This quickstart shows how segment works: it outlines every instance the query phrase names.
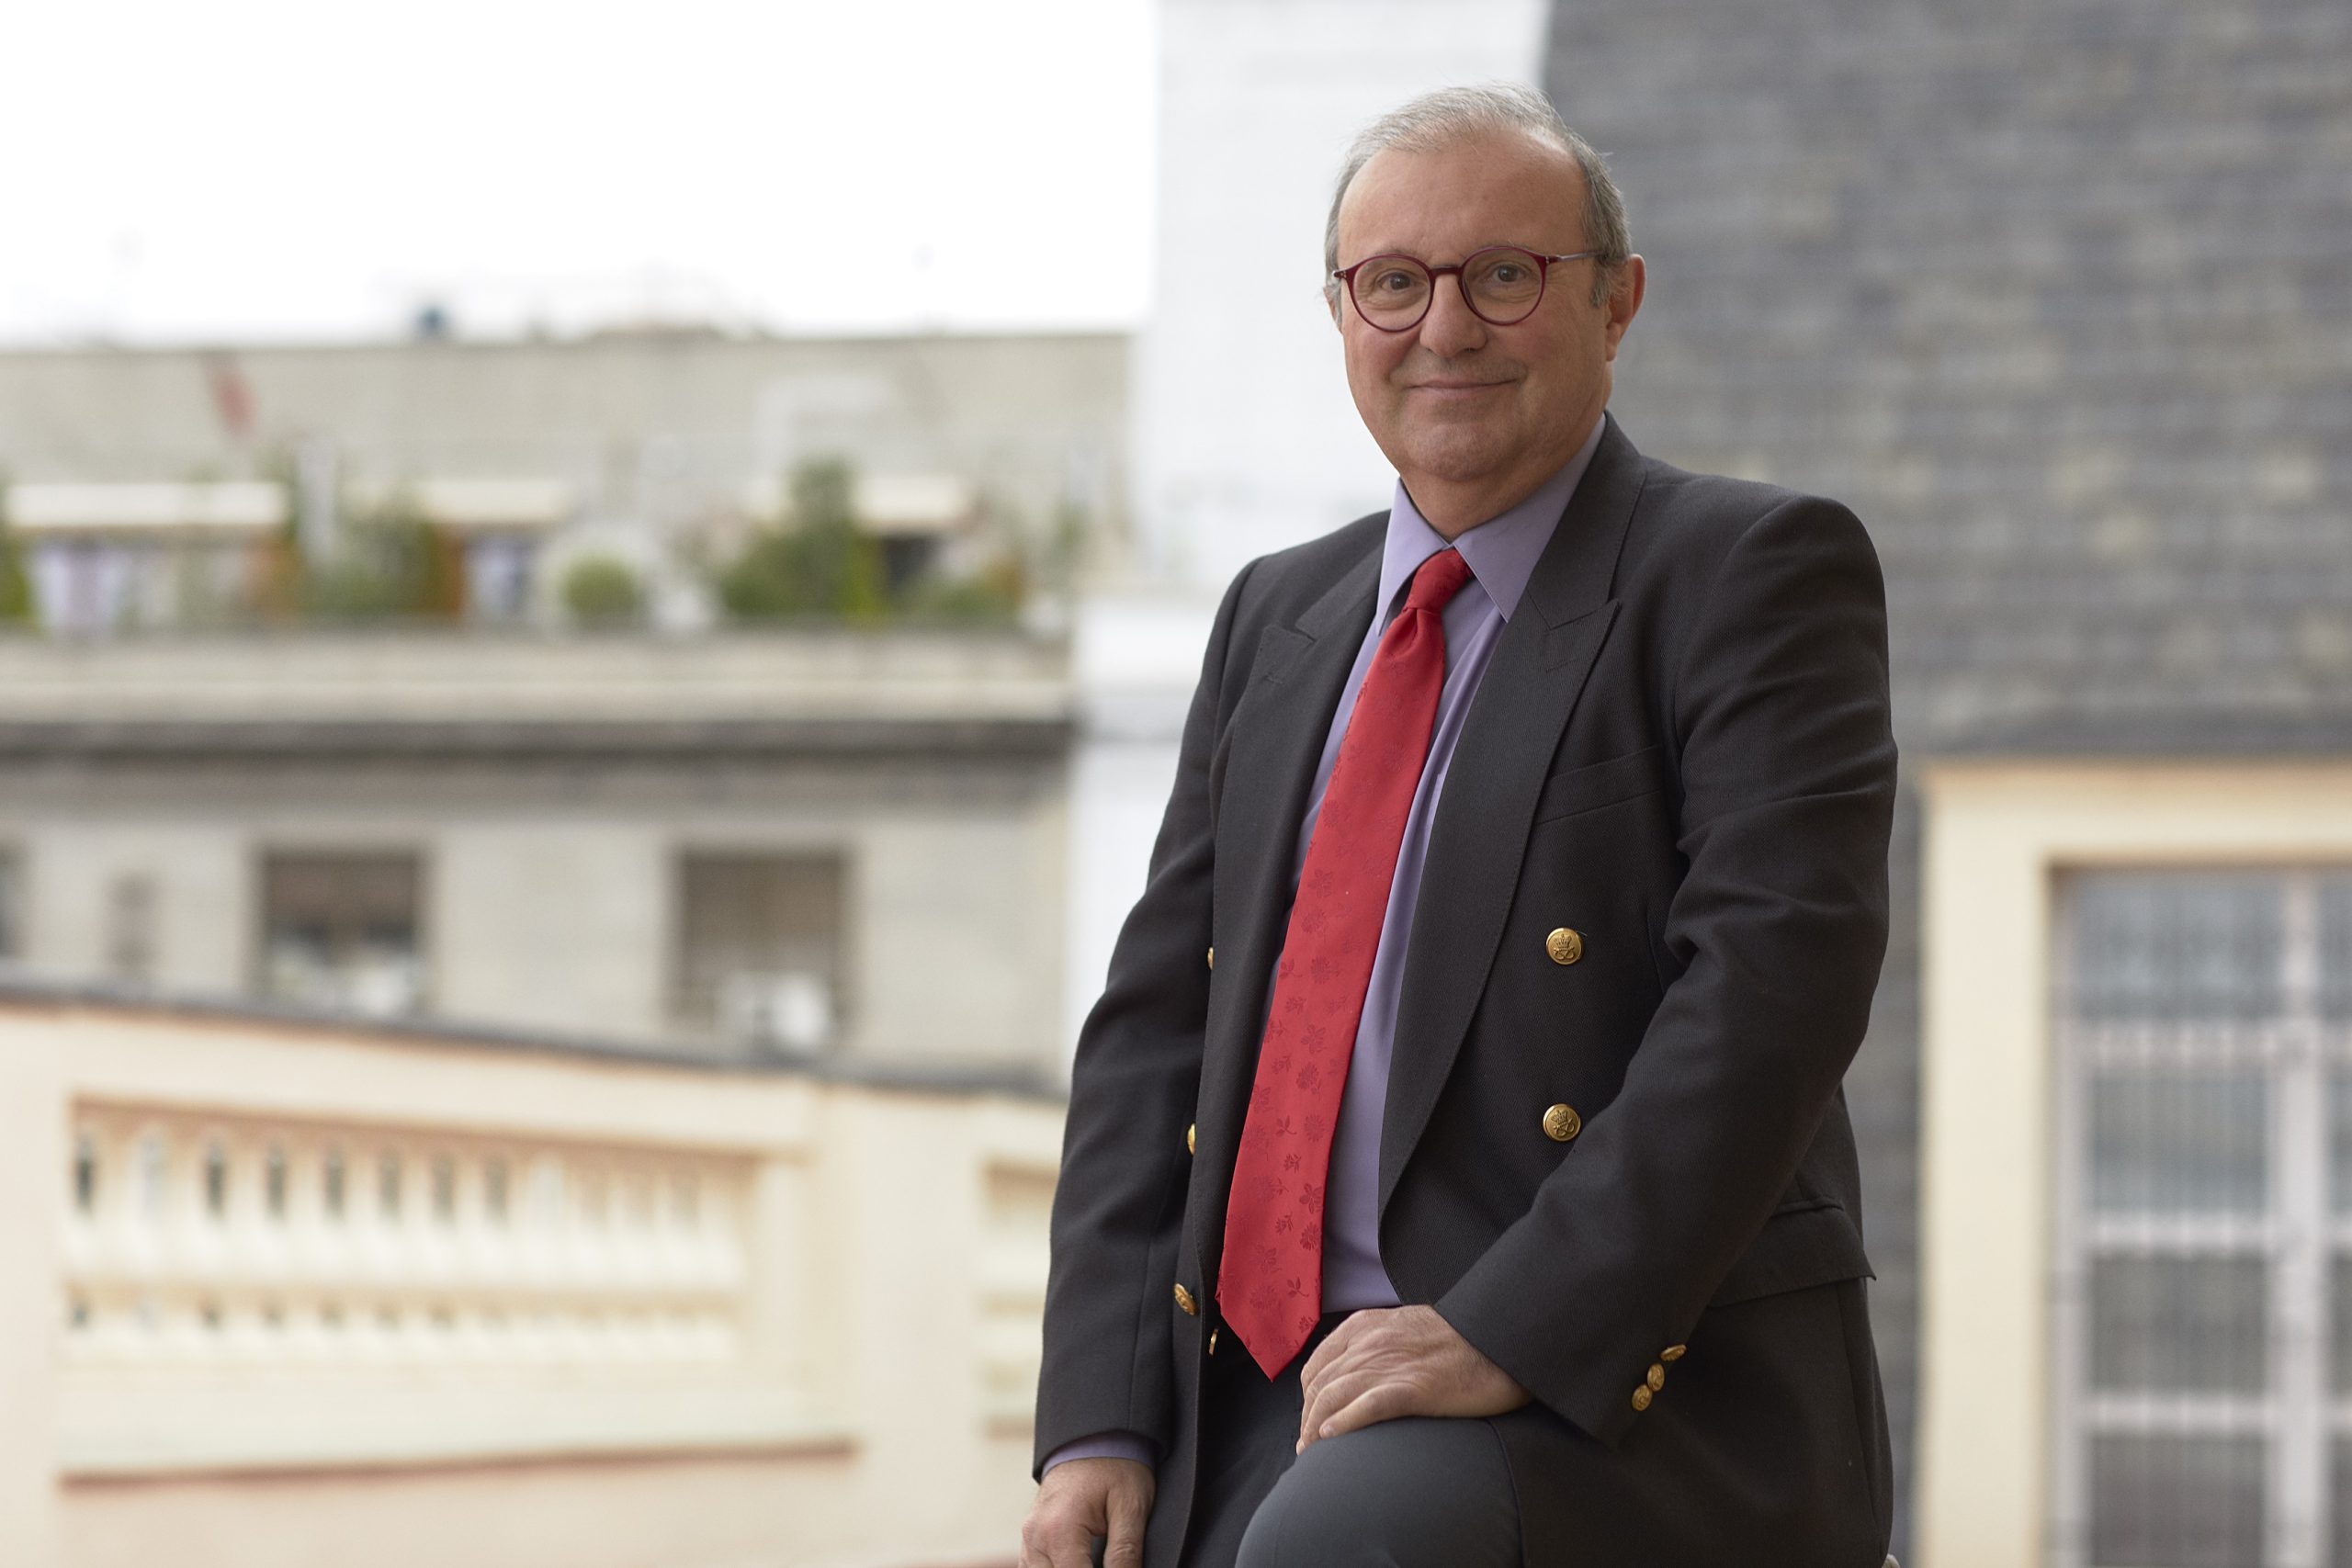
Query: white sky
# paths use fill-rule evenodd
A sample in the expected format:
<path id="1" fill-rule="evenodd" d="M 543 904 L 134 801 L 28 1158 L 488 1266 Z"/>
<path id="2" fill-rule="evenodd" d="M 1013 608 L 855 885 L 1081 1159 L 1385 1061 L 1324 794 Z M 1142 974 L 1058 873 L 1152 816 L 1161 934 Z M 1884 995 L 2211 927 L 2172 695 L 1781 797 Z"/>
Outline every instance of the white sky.
<path id="1" fill-rule="evenodd" d="M 659 315 L 800 331 L 1128 325 L 1139 319 L 1148 290 L 1155 72 L 1150 0 L 673 0 L 659 5 L 526 0 L 28 0 L 10 6 L 0 90 L 0 343 L 333 340 L 402 333 L 422 301 L 446 301 L 461 335 L 490 336 Z"/>

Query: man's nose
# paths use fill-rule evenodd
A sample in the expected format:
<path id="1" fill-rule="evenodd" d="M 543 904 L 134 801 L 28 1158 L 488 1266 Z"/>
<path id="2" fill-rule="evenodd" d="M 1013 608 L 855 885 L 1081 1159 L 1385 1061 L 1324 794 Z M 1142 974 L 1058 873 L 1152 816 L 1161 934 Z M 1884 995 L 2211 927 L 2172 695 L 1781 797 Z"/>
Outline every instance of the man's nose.
<path id="1" fill-rule="evenodd" d="M 1450 274 L 1435 279 L 1429 309 L 1419 327 L 1420 344 L 1444 358 L 1483 345 L 1488 326 L 1469 309 L 1459 274 Z"/>

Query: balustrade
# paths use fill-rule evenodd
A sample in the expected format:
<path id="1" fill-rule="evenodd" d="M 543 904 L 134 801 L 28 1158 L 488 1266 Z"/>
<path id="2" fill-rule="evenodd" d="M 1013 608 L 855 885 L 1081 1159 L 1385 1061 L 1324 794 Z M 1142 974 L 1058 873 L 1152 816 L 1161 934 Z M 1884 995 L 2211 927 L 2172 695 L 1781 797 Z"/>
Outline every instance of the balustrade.
<path id="1" fill-rule="evenodd" d="M 423 1555 L 414 1534 L 364 1550 L 334 1527 L 337 1562 L 521 1564 L 501 1542 L 523 1529 L 548 1565 L 625 1560 L 596 1536 L 673 1508 L 741 1561 L 868 1561 L 902 1544 L 944 1561 L 1001 1550 L 1023 1506 L 1060 1110 L 1049 1098 L 515 1045 L 377 1025 L 304 1026 L 224 1012 L 107 1006 L 21 990 L 0 993 L 0 1213 L 12 1242 L 0 1292 L 0 1382 L 14 1403 L 0 1430 L 0 1562 L 37 1568 L 131 1560 L 74 1555 L 77 1539 L 144 1539 L 190 1485 L 230 1496 L 244 1562 L 310 1562 L 336 1508 L 370 1508 L 368 1475 L 453 1476 L 529 1460 L 531 1487 L 451 1487 L 436 1506 L 473 1523 Z M 580 1521 L 548 1520 L 532 1488 L 569 1486 Z M 737 1488 L 737 1510 L 714 1522 L 695 1497 Z M 913 1499 L 884 1518 L 858 1498 Z"/>

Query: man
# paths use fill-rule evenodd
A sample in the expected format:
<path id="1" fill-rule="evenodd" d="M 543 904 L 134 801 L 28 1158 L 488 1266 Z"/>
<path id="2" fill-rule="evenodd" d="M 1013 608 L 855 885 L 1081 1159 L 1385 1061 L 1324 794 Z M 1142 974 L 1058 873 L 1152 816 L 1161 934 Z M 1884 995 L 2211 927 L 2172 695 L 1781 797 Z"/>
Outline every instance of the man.
<path id="1" fill-rule="evenodd" d="M 1080 1042 L 1055 1224 L 1036 1435 L 1043 1480 L 1023 1535 L 1023 1568 L 1080 1568 L 1099 1537 L 1110 1567 L 1877 1566 L 1891 1529 L 1888 1438 L 1863 1300 L 1857 1163 L 1839 1080 L 1862 1035 L 1883 948 L 1893 776 L 1882 580 L 1860 525 L 1837 503 L 1646 460 L 1605 412 L 1616 354 L 1646 280 L 1601 160 L 1533 93 L 1465 88 L 1420 98 L 1367 130 L 1345 167 L 1326 235 L 1332 304 L 1356 408 L 1399 476 L 1392 510 L 1245 568 L 1216 614 L 1149 875 Z"/>

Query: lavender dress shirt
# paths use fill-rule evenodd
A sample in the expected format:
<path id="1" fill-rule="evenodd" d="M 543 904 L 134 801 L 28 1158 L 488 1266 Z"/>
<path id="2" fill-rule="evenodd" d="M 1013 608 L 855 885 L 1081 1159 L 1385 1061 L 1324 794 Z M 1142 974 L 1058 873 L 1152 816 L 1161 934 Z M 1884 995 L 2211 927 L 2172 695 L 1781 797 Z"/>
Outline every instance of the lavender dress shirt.
<path id="1" fill-rule="evenodd" d="M 1600 441 L 1605 423 L 1598 419 L 1578 450 L 1555 474 L 1512 509 L 1464 531 L 1454 543 L 1474 574 L 1445 609 L 1446 670 L 1430 745 L 1406 824 L 1335 1130 L 1325 1211 L 1322 1308 L 1326 1314 L 1399 1304 L 1378 1252 L 1377 1174 L 1380 1139 L 1407 944 L 1433 819 L 1453 751 L 1471 703 L 1503 630 Z M 1420 516 L 1400 479 L 1396 488 L 1385 535 L 1375 617 L 1367 631 L 1335 709 L 1296 840 L 1292 881 L 1296 882 L 1352 709 L 1387 624 L 1399 609 L 1413 571 L 1449 542 Z M 1043 1469 L 1077 1458 L 1116 1457 L 1155 1463 L 1157 1446 L 1138 1434 L 1114 1430 L 1075 1440 L 1049 1455 Z"/>

